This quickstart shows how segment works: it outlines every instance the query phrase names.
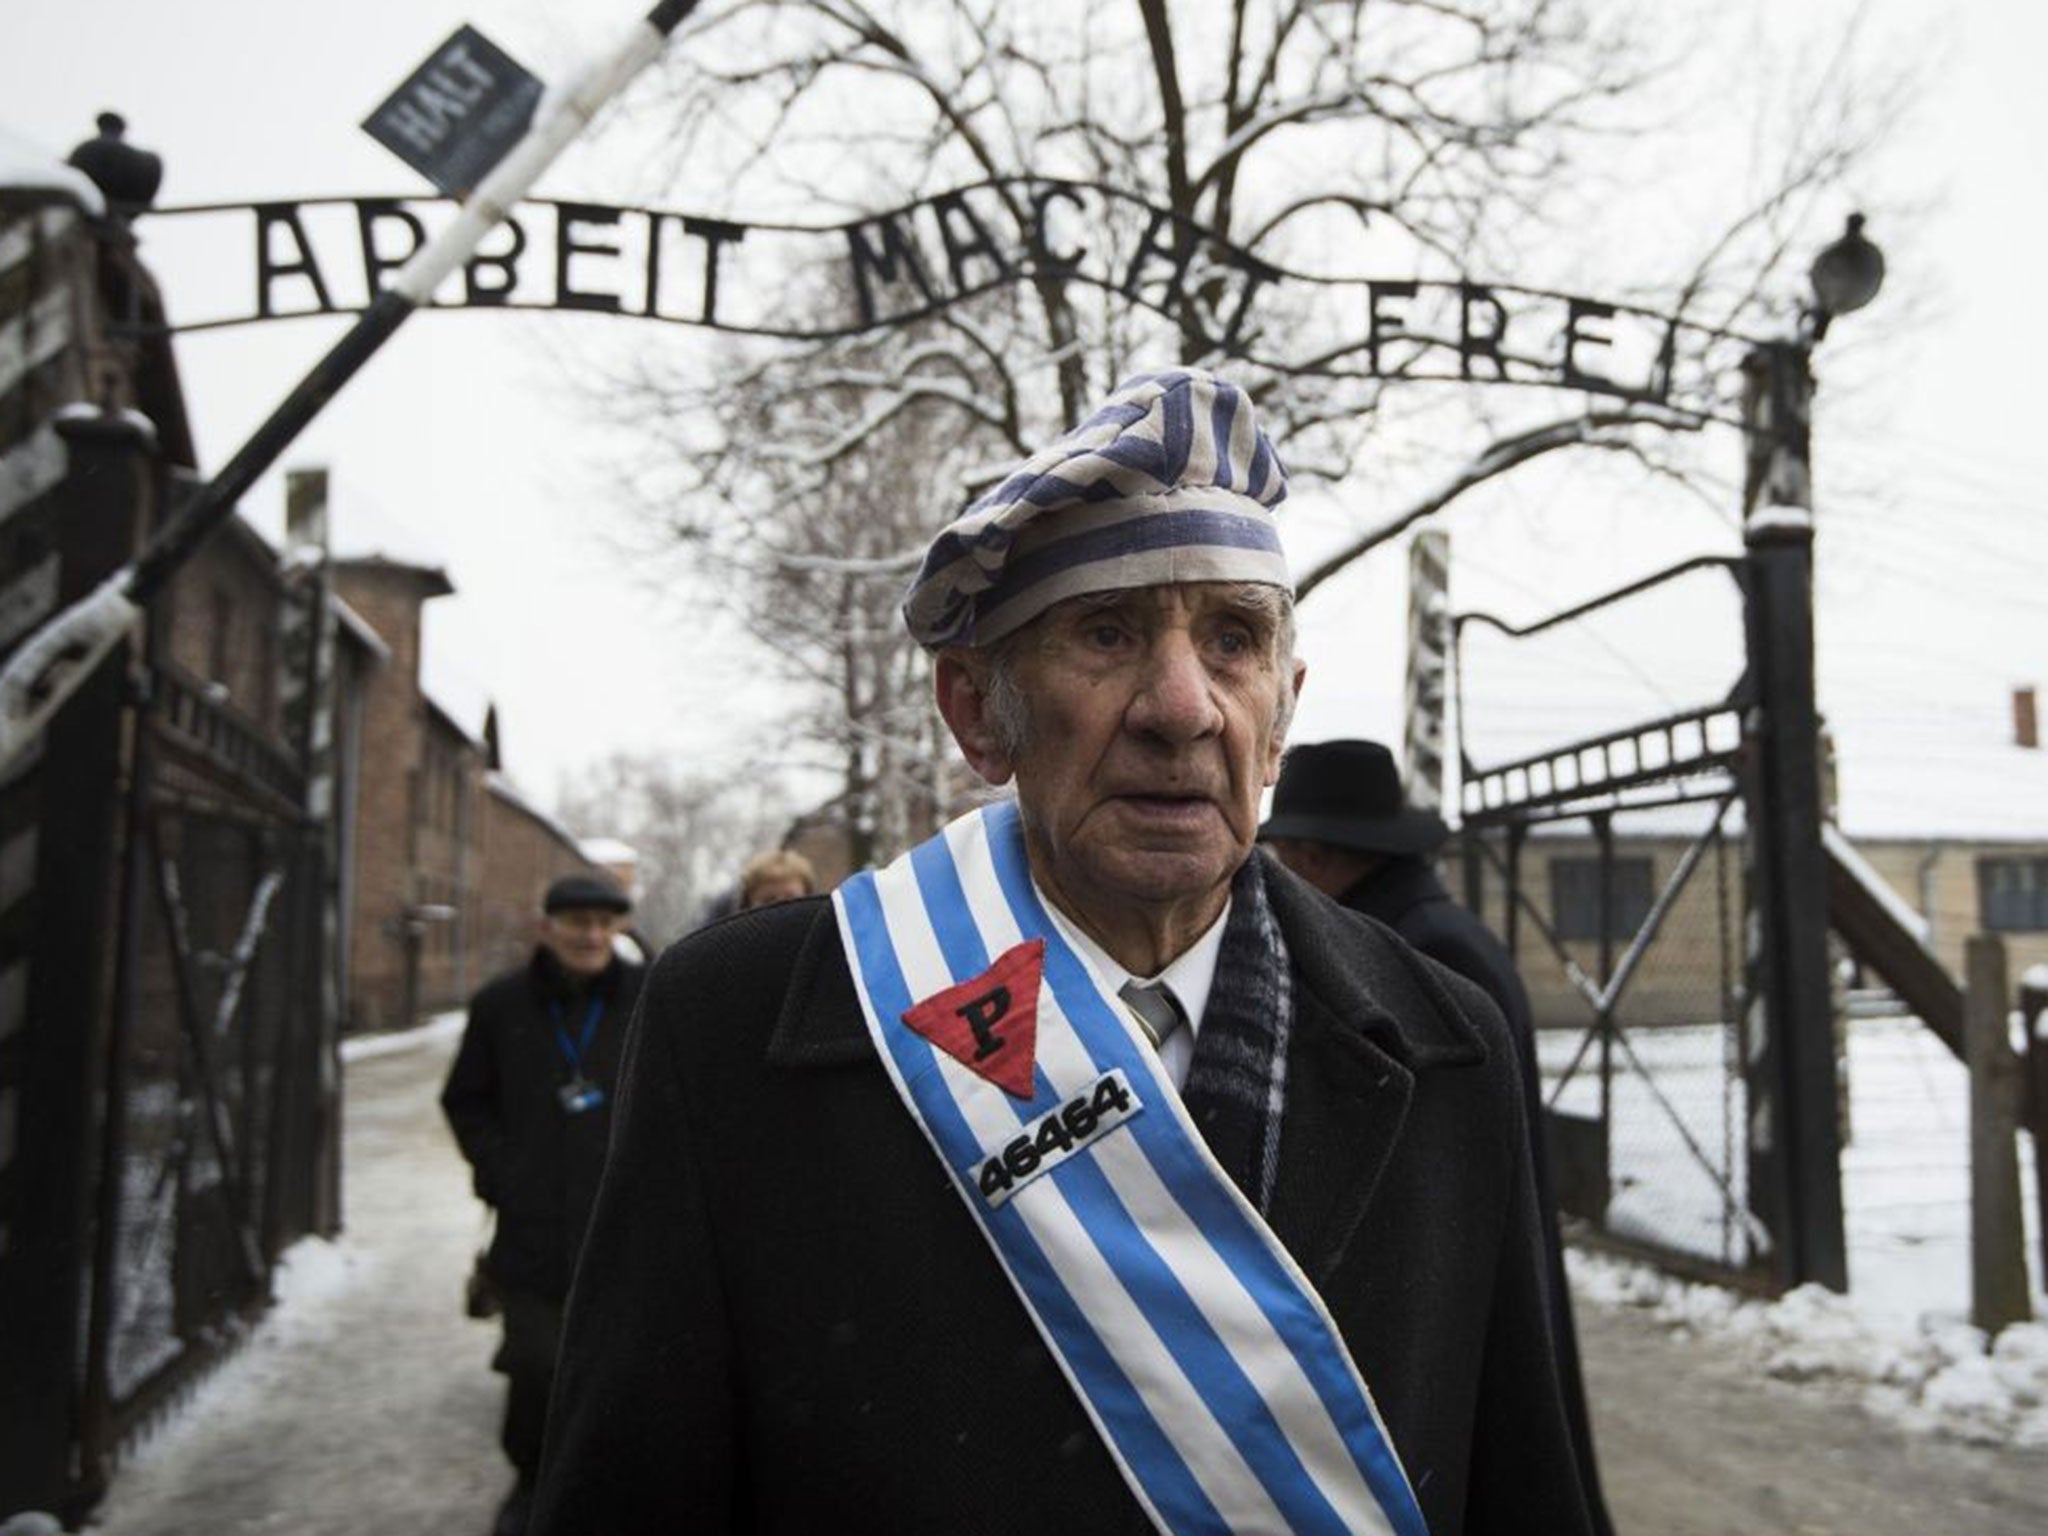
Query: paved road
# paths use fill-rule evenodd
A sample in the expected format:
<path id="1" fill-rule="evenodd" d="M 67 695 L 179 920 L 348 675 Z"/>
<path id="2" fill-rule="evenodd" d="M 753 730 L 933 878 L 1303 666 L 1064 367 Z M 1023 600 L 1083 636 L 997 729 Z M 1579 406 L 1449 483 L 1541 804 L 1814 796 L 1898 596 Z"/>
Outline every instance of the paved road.
<path id="1" fill-rule="evenodd" d="M 2048 1531 L 2048 1451 L 1993 1451 L 1905 1432 L 1812 1384 L 1796 1386 L 1772 1380 L 1716 1354 L 1711 1343 L 1676 1338 L 1639 1312 L 1580 1304 L 1577 1316 L 1609 1506 L 1622 1536 L 2041 1536 Z"/>
<path id="2" fill-rule="evenodd" d="M 362 1536 L 481 1536 L 509 1479 L 494 1442 L 502 1386 L 486 1369 L 495 1329 L 461 1317 L 457 1298 L 478 1228 L 463 1169 L 433 1103 L 453 1040 L 444 1032 L 414 1049 L 349 1066 L 347 1238 L 321 1260 L 307 1293 L 272 1314 L 260 1335 L 203 1387 L 193 1405 L 119 1475 L 101 1517 L 102 1536 Z M 1675 1338 L 1635 1311 L 1581 1305 L 1580 1324 L 1610 1500 L 1623 1536 L 2033 1536 L 2048 1532 L 2048 1452 L 1994 1453 L 1899 1431 L 1816 1389 L 1760 1379 L 1703 1343 Z"/>

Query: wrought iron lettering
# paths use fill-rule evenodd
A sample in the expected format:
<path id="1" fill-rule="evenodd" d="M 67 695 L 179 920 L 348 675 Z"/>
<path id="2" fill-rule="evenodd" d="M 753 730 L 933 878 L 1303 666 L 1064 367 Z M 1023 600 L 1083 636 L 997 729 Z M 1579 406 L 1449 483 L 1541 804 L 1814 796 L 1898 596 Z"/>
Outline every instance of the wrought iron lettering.
<path id="1" fill-rule="evenodd" d="M 1744 337 L 1639 307 L 1500 284 L 1403 274 L 1345 277 L 1291 272 L 1141 199 L 1102 184 L 1044 180 L 981 182 L 841 225 L 748 224 L 671 210 L 572 202 L 526 202 L 435 301 L 440 308 L 552 309 L 611 314 L 790 339 L 821 340 L 903 325 L 1015 282 L 1094 287 L 1161 316 L 1178 328 L 1183 351 L 1230 357 L 1301 377 L 1464 381 L 1544 387 L 1712 409 Z M 176 329 L 193 330 L 363 309 L 455 209 L 448 199 L 362 198 L 162 210 L 150 216 L 164 236 L 203 238 L 225 218 L 255 216 L 255 301 L 250 311 L 187 317 Z M 789 273 L 838 269 L 843 311 L 787 312 Z M 1261 322 L 1284 305 L 1287 329 Z"/>

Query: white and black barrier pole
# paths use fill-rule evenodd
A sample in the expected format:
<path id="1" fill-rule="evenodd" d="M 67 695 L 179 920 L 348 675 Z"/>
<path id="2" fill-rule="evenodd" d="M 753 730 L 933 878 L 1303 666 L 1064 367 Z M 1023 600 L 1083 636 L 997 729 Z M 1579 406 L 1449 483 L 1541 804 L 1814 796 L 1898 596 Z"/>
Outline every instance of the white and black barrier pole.
<path id="1" fill-rule="evenodd" d="M 102 661 L 186 560 L 225 522 L 240 499 L 332 398 L 417 308 L 430 303 L 437 286 L 471 257 L 481 242 L 593 117 L 661 53 L 670 34 L 696 8 L 697 0 L 661 0 L 610 46 L 541 98 L 530 126 L 465 201 L 459 216 L 413 256 L 347 332 L 212 479 L 163 525 L 134 560 L 33 633 L 0 670 L 0 770 L 6 767 Z"/>

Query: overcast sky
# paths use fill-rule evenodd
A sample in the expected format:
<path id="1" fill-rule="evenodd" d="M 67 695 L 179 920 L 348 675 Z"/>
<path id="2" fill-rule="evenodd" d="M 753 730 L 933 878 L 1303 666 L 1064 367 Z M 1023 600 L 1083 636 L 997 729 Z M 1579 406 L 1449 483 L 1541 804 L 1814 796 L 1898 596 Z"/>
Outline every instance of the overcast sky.
<path id="1" fill-rule="evenodd" d="M 2038 368 L 2048 337 L 2031 261 L 2042 250 L 2048 174 L 2048 8 L 2026 0 L 1874 0 L 1875 23 L 1931 57 L 1925 102 L 1876 171 L 1843 192 L 1843 206 L 1917 207 L 1911 230 L 1872 228 L 1893 256 L 1893 285 L 1866 314 L 1844 320 L 1821 354 L 1816 446 L 1822 698 L 1844 738 L 1847 797 L 1857 754 L 1896 762 L 1902 742 L 1995 744 L 2009 730 L 2008 689 L 2048 678 L 2048 452 Z M 577 765 L 618 748 L 656 749 L 735 770 L 759 759 L 756 730 L 776 705 L 728 628 L 662 585 L 664 574 L 618 556 L 629 533 L 603 485 L 607 444 L 562 382 L 565 327 L 628 328 L 621 320 L 455 313 L 417 318 L 285 457 L 332 468 L 339 546 L 443 564 L 459 591 L 430 607 L 428 685 L 458 717 L 477 727 L 486 699 L 499 702 L 512 771 L 545 799 Z M 132 138 L 166 158 L 165 204 L 419 191 L 420 182 L 355 125 L 458 22 L 469 21 L 548 79 L 638 9 L 610 0 L 563 8 L 518 0 L 368 0 L 318 7 L 249 0 L 1 0 L 0 123 L 62 155 L 108 106 L 128 115 Z M 1524 620 L 1693 552 L 1737 547 L 1726 514 L 1669 515 L 1646 527 L 1621 476 L 1534 477 L 1514 495 L 1475 498 L 1449 513 L 1457 602 Z M 1319 592 L 1302 613 L 1311 680 L 1296 738 L 1398 733 L 1404 562 L 1392 547 Z M 1580 719 L 1563 673 L 1625 705 L 1692 702 L 1722 667 L 1709 642 L 1674 643 L 1670 623 L 1574 639 L 1545 661 L 1500 658 L 1490 672 L 1503 743 Z M 216 468 L 338 333 L 332 322 L 302 321 L 181 338 L 178 350 L 204 468 Z M 575 151 L 542 185 L 556 195 L 631 201 L 635 168 Z M 1297 563 L 1329 545 L 1342 518 L 1311 501 L 1286 528 Z M 173 305 L 208 274 L 172 268 L 170 244 L 142 225 Z M 282 491 L 274 474 L 244 504 L 253 522 L 275 534 Z M 701 346 L 686 330 L 643 326 L 623 345 Z M 1922 778 L 1930 816 L 1949 795 L 1931 772 Z"/>

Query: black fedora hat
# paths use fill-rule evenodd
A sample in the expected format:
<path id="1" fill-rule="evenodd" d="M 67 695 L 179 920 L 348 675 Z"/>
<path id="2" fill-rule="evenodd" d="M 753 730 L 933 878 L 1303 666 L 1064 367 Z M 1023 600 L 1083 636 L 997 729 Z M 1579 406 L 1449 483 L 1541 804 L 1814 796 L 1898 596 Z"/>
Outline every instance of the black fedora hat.
<path id="1" fill-rule="evenodd" d="M 1449 839 L 1449 827 L 1436 813 L 1407 804 L 1398 769 L 1388 748 L 1378 742 L 1346 739 L 1299 746 L 1287 752 L 1274 794 L 1272 815 L 1260 829 L 1259 839 L 1298 838 L 1363 852 L 1416 855 L 1432 852 Z"/>

